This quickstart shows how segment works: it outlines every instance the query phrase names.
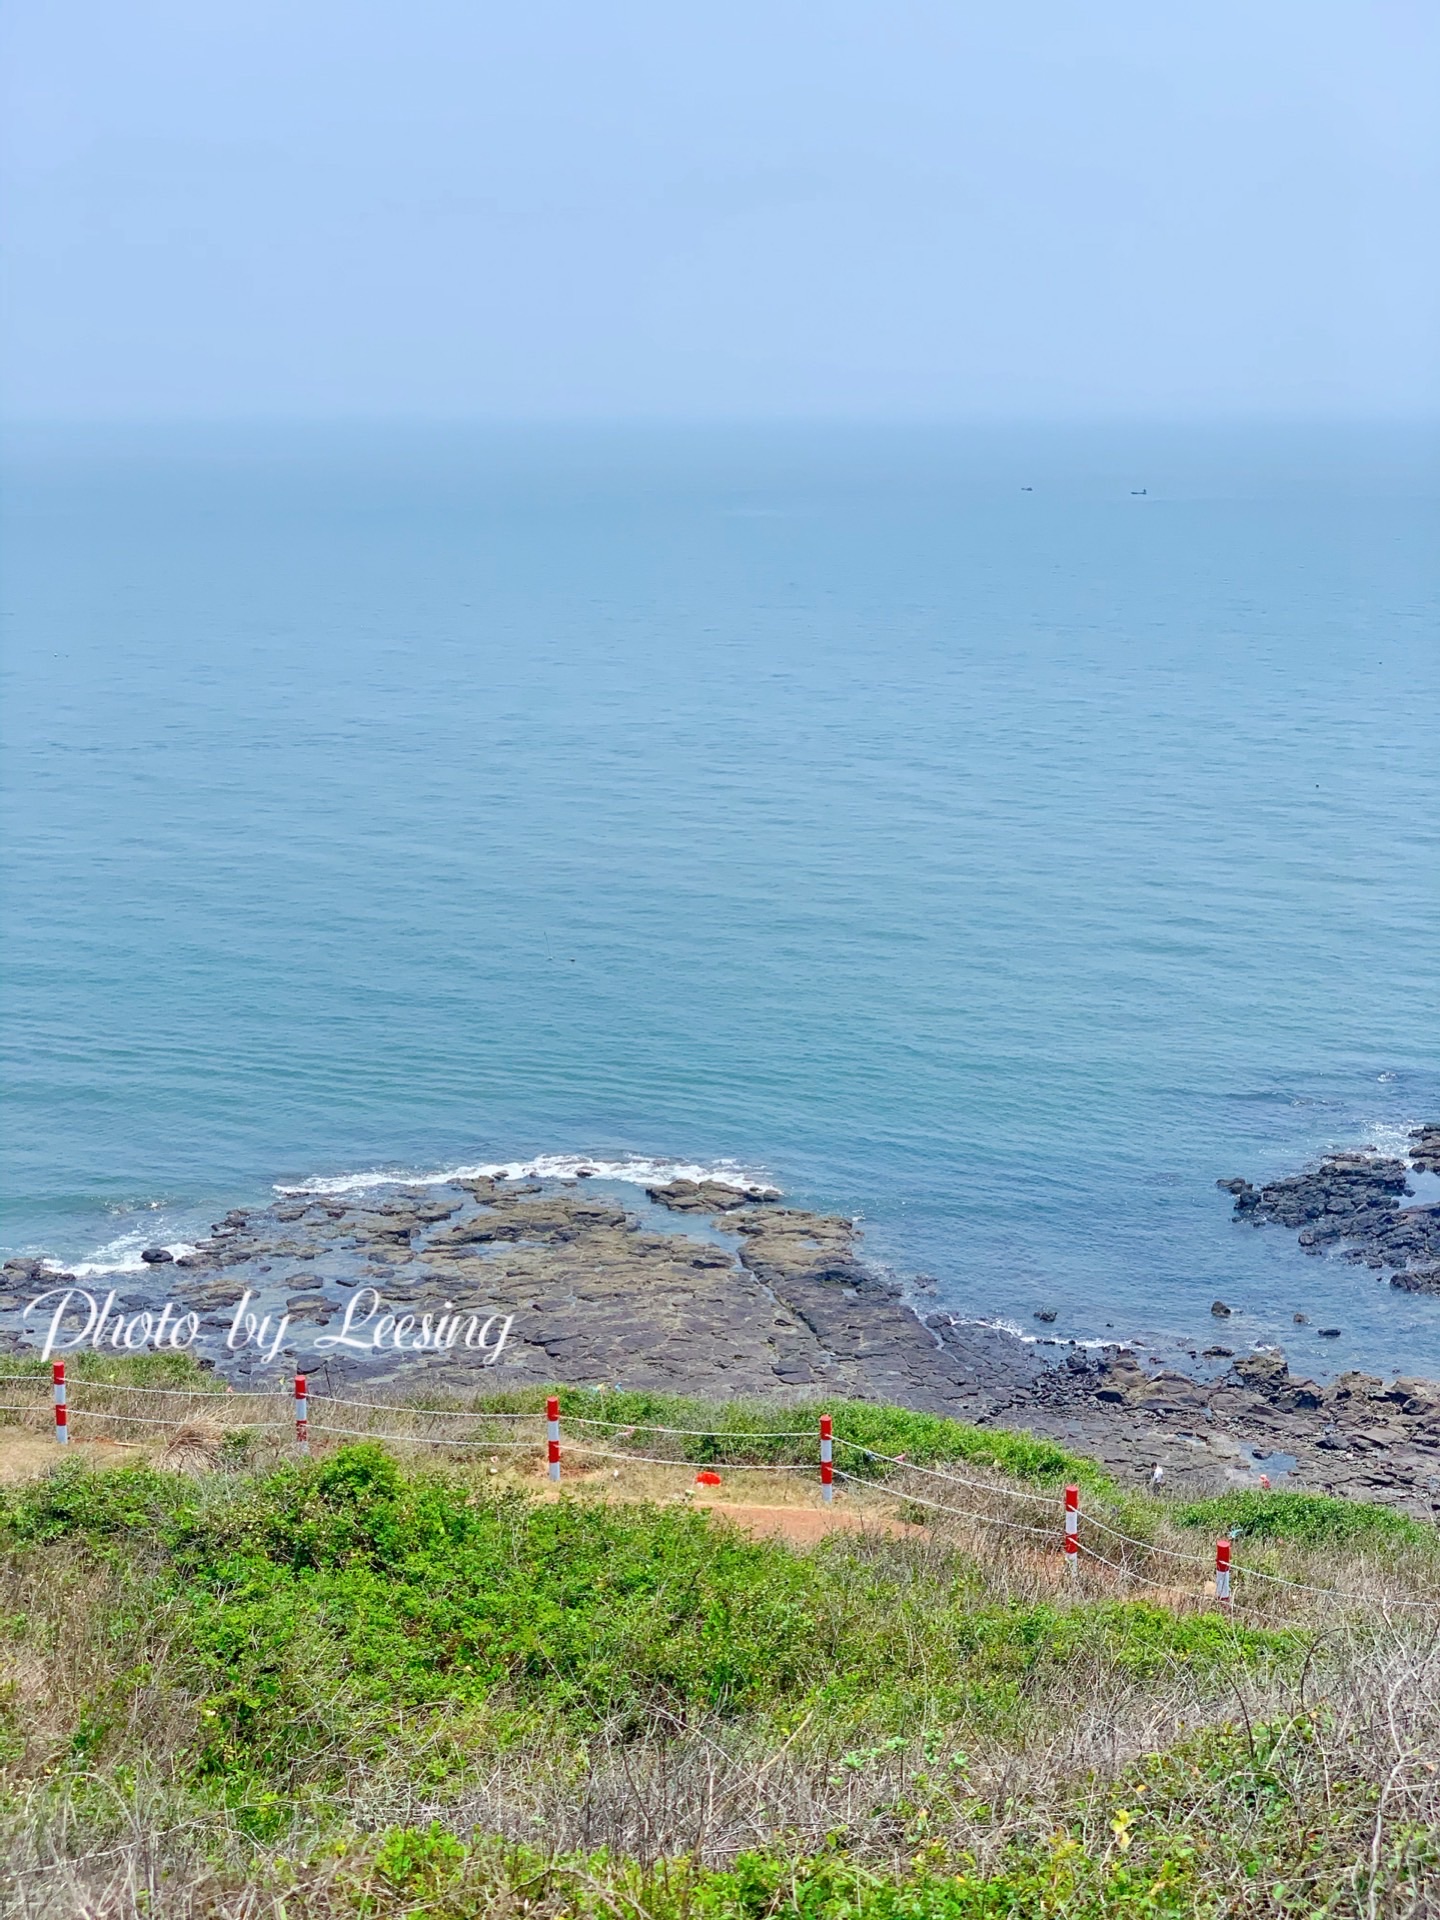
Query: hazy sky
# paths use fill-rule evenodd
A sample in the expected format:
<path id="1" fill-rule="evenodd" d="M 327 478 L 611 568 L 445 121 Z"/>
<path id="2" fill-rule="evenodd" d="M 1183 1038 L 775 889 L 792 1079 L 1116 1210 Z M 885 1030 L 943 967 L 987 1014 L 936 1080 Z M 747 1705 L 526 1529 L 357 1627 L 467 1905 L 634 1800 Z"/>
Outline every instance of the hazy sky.
<path id="1" fill-rule="evenodd" d="M 3 15 L 4 401 L 11 415 L 794 415 L 1432 413 L 1440 406 L 1440 6 L 1426 0 L 789 0 L 218 0 L 7 0 Z"/>

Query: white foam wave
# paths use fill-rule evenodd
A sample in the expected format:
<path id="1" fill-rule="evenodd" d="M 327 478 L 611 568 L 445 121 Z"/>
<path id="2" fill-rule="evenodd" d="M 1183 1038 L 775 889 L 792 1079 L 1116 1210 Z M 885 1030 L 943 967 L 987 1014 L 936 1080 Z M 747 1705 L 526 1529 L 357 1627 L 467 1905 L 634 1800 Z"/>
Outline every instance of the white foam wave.
<path id="1" fill-rule="evenodd" d="M 78 1280 L 130 1273 L 153 1273 L 158 1269 L 141 1258 L 142 1250 L 155 1244 L 149 1236 L 132 1233 L 121 1236 L 98 1249 L 86 1259 L 75 1262 L 46 1257 L 42 1263 L 47 1272 L 72 1274 Z M 165 1247 L 176 1260 L 197 1250 L 192 1243 L 174 1242 Z"/>
<path id="2" fill-rule="evenodd" d="M 528 1161 L 491 1162 L 460 1165 L 438 1170 L 379 1169 L 336 1176 L 316 1176 L 294 1184 L 275 1184 L 276 1193 L 291 1195 L 308 1194 L 338 1196 L 394 1186 L 419 1187 L 443 1185 L 459 1180 L 491 1177 L 557 1179 L 571 1179 L 585 1173 L 595 1178 L 645 1185 L 662 1184 L 676 1179 L 711 1180 L 744 1187 L 759 1186 L 772 1196 L 780 1193 L 763 1172 L 726 1159 L 706 1165 L 663 1157 L 629 1156 L 616 1160 L 580 1155 L 548 1154 Z"/>
<path id="3" fill-rule="evenodd" d="M 1026 1344 L 1066 1345 L 1088 1350 L 1103 1350 L 1130 1343 L 1120 1339 L 1082 1338 L 1063 1335 L 1045 1335 L 1037 1334 L 1002 1316 L 986 1317 L 957 1315 L 952 1317 L 952 1324 L 958 1326 L 967 1325 L 1002 1331 L 1015 1337 Z"/>
<path id="4" fill-rule="evenodd" d="M 1408 1160 L 1412 1144 L 1410 1134 L 1420 1123 L 1416 1120 L 1403 1122 L 1377 1121 L 1370 1124 L 1364 1131 L 1364 1139 L 1366 1144 L 1389 1157 Z"/>

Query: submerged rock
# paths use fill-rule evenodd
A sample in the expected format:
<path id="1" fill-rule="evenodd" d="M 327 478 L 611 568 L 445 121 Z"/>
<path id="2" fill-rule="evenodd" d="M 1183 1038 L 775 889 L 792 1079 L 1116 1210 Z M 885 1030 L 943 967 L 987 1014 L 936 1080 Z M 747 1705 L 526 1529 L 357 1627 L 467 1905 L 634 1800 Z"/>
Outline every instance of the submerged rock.
<path id="1" fill-rule="evenodd" d="M 724 1213 L 756 1203 L 779 1199 L 777 1190 L 757 1186 L 741 1187 L 713 1180 L 695 1181 L 678 1179 L 664 1184 L 646 1188 L 647 1197 L 652 1201 L 679 1213 Z"/>
<path id="2" fill-rule="evenodd" d="M 1440 1295 L 1440 1264 L 1431 1267 L 1406 1269 L 1391 1276 L 1390 1285 L 1394 1288 L 1409 1292 Z"/>
<path id="3" fill-rule="evenodd" d="M 1222 1180 L 1216 1184 L 1235 1195 L 1235 1213 L 1257 1225 L 1275 1223 L 1296 1231 L 1299 1244 L 1313 1256 L 1344 1248 L 1344 1259 L 1377 1269 L 1392 1267 L 1403 1272 L 1440 1258 L 1440 1206 L 1402 1206 L 1411 1192 L 1406 1161 L 1367 1150 L 1333 1154 L 1309 1171 L 1256 1188 L 1244 1180 Z M 1417 1171 L 1440 1170 L 1440 1126 L 1425 1126 L 1411 1133 L 1410 1165 Z"/>

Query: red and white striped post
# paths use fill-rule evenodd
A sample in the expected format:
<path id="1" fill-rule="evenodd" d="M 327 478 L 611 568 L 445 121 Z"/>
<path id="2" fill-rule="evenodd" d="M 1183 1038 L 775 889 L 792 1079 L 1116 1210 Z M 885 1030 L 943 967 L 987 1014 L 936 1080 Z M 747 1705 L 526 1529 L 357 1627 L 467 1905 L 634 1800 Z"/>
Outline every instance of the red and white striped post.
<path id="1" fill-rule="evenodd" d="M 69 1442 L 67 1394 L 64 1362 L 57 1360 L 52 1363 L 55 1432 L 57 1442 L 64 1444 Z"/>
<path id="2" fill-rule="evenodd" d="M 830 1503 L 833 1499 L 833 1428 L 831 1415 L 822 1415 L 819 1422 L 820 1476 L 823 1502 Z"/>
<path id="3" fill-rule="evenodd" d="M 551 1480 L 557 1483 L 561 1477 L 561 1464 L 559 1402 L 558 1397 L 548 1397 L 546 1406 L 548 1473 Z"/>
<path id="4" fill-rule="evenodd" d="M 1217 1601 L 1228 1607 L 1231 1601 L 1231 1541 L 1227 1538 L 1219 1538 L 1216 1543 L 1215 1576 L 1215 1589 Z"/>
<path id="5" fill-rule="evenodd" d="M 1064 1551 L 1068 1568 L 1072 1575 L 1077 1574 L 1079 1561 L 1079 1486 L 1067 1485 L 1064 1494 Z"/>
<path id="6" fill-rule="evenodd" d="M 308 1383 L 304 1374 L 296 1373 L 294 1383 L 295 1417 L 295 1436 L 297 1448 L 302 1455 L 309 1455 L 308 1423 Z"/>

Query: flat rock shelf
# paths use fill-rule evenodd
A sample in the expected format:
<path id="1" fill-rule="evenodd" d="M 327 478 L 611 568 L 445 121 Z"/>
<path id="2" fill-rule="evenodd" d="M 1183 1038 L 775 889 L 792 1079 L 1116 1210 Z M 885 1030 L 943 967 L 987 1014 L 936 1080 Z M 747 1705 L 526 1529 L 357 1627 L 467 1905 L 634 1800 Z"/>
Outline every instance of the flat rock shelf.
<path id="1" fill-rule="evenodd" d="M 478 1177 L 422 1186 L 389 1185 L 357 1196 L 302 1192 L 225 1216 L 196 1250 L 174 1261 L 159 1248 L 143 1275 L 123 1275 L 122 1310 L 170 1300 L 200 1316 L 204 1352 L 237 1387 L 307 1369 L 336 1391 L 354 1385 L 457 1392 L 554 1382 L 732 1397 L 859 1397 L 1037 1433 L 1094 1455 L 1118 1473 L 1147 1478 L 1159 1463 L 1172 1483 L 1202 1487 L 1253 1477 L 1271 1460 L 1290 1484 L 1384 1500 L 1440 1516 L 1440 1385 L 1346 1373 L 1328 1386 L 1291 1375 L 1283 1353 L 1212 1349 L 1206 1377 L 1148 1368 L 1127 1348 L 1032 1342 L 993 1326 L 912 1305 L 901 1288 L 863 1263 L 854 1221 L 789 1206 L 771 1189 L 679 1180 L 645 1189 L 590 1178 L 548 1181 Z M 1394 1240 L 1394 1215 L 1405 1231 L 1407 1257 L 1423 1250 L 1403 1207 L 1406 1167 L 1367 1156 L 1336 1156 L 1313 1174 L 1261 1189 L 1230 1182 L 1240 1213 L 1299 1227 L 1324 1222 L 1325 1245 Z M 362 1343 L 379 1300 L 393 1316 L 514 1316 L 498 1359 L 458 1343 L 445 1352 L 316 1345 L 317 1336 L 345 1330 L 347 1310 Z M 288 1336 L 268 1365 L 256 1347 L 226 1344 L 245 1295 L 254 1314 L 289 1315 Z M 37 1262 L 10 1261 L 3 1277 L 9 1300 L 67 1279 Z M 1414 1166 L 1425 1172 L 1440 1153 L 1440 1127 L 1416 1133 Z M 13 1349 L 22 1344 L 13 1308 L 0 1338 Z"/>

